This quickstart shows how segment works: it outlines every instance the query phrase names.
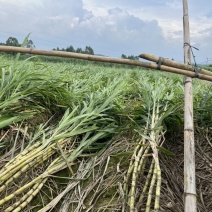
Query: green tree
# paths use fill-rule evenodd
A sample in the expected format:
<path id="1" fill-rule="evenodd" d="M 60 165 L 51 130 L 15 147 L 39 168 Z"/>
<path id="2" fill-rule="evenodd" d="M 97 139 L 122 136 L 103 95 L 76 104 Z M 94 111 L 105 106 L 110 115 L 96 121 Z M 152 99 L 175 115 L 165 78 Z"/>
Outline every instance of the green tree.
<path id="1" fill-rule="evenodd" d="M 83 52 L 82 48 L 77 48 L 76 51 L 76 53 L 83 53 Z"/>
<path id="2" fill-rule="evenodd" d="M 86 54 L 94 55 L 94 51 L 90 46 L 86 46 L 84 51 L 82 52 Z"/>
<path id="3" fill-rule="evenodd" d="M 137 56 L 131 55 L 127 57 L 128 59 L 133 60 L 139 60 L 139 57 Z"/>
<path id="4" fill-rule="evenodd" d="M 26 48 L 35 48 L 35 46 L 32 40 L 31 39 L 27 41 Z"/>
<path id="5" fill-rule="evenodd" d="M 9 37 L 6 42 L 6 45 L 9 46 L 17 46 L 17 47 L 21 45 L 19 43 L 17 39 L 18 38 L 13 37 Z"/>
<path id="6" fill-rule="evenodd" d="M 75 50 L 73 46 L 71 45 L 65 49 L 67 50 L 65 51 L 70 52 L 75 52 Z"/>
<path id="7" fill-rule="evenodd" d="M 127 59 L 127 56 L 124 54 L 122 54 L 121 57 L 123 59 Z"/>
<path id="8" fill-rule="evenodd" d="M 132 55 L 128 56 L 127 56 L 124 54 L 122 54 L 121 57 L 123 59 L 138 60 L 139 60 L 139 57 L 137 56 Z"/>

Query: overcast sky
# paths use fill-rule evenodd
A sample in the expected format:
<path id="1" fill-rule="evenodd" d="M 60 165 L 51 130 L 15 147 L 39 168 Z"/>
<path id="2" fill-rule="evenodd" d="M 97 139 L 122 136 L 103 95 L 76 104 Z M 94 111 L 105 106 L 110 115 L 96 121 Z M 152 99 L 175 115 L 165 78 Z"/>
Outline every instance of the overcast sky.
<path id="1" fill-rule="evenodd" d="M 129 55 L 138 55 L 145 52 L 169 58 L 173 58 L 178 61 L 183 61 L 183 18 L 182 0 L 78 0 L 0 0 L 0 42 L 5 42 L 9 36 L 16 37 L 20 44 L 26 35 L 31 32 L 30 37 L 37 48 L 42 49 L 65 48 L 71 44 L 75 48 L 79 47 L 83 48 L 87 45 L 91 46 L 94 50 L 95 54 L 100 54 L 112 57 L 120 57 L 122 53 Z M 199 49 L 199 51 L 194 50 L 197 62 L 202 63 L 206 62 L 207 58 L 212 58 L 212 0 L 188 0 L 190 24 L 191 44 Z"/>

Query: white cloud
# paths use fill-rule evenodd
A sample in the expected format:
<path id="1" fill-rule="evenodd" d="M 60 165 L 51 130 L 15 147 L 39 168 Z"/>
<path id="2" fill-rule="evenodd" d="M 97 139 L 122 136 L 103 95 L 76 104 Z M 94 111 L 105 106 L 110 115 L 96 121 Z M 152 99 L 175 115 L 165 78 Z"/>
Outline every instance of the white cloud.
<path id="1" fill-rule="evenodd" d="M 83 48 L 87 45 L 91 45 L 96 53 L 119 57 L 122 53 L 135 55 L 146 51 L 167 57 L 173 57 L 181 61 L 183 48 L 182 0 L 150 0 L 146 1 L 134 0 L 109 0 L 105 1 L 93 0 L 65 0 L 61 1 L 53 0 L 0 0 L 0 25 L 1 29 L 0 34 L 0 42 L 4 42 L 9 36 L 20 38 L 20 42 L 30 32 L 32 32 L 31 38 L 38 48 L 66 47 L 70 45 Z M 211 51 L 207 46 L 210 46 L 212 22 L 212 11 L 209 6 L 212 0 L 205 0 L 204 3 L 191 0 L 189 7 L 191 39 L 192 44 L 197 45 L 202 52 L 204 46 L 204 51 L 200 58 L 210 57 Z"/>
<path id="2" fill-rule="evenodd" d="M 161 55 L 164 50 L 170 48 L 170 51 L 176 52 L 176 46 L 174 45 L 170 47 L 167 41 L 163 36 L 163 33 L 156 20 L 148 21 L 143 21 L 137 17 L 131 15 L 126 11 L 120 8 L 116 7 L 108 10 L 108 16 L 94 16 L 88 20 L 82 21 L 77 23 L 70 33 L 73 34 L 82 40 L 87 40 L 87 42 L 91 44 L 98 53 L 102 53 L 108 55 L 107 52 L 105 53 L 104 49 L 111 49 L 110 51 L 113 56 L 119 57 L 122 53 L 129 54 L 137 55 L 145 51 Z"/>

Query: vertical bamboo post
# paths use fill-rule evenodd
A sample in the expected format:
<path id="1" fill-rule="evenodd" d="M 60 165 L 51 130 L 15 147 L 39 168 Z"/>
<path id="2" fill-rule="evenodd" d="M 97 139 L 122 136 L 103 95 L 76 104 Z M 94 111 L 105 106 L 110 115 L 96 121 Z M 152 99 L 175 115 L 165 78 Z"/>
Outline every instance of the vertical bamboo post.
<path id="1" fill-rule="evenodd" d="M 193 114 L 193 106 L 192 83 L 192 78 L 190 77 L 186 77 L 185 75 L 184 96 L 184 211 L 187 212 L 195 212 L 197 211 L 196 204 L 196 192 L 195 171 L 195 152 L 194 137 Z M 190 64 L 191 62 L 190 47 L 190 38 L 189 23 L 188 8 L 188 4 L 187 0 L 183 0 L 183 17 L 184 39 L 184 63 L 186 64 Z"/>

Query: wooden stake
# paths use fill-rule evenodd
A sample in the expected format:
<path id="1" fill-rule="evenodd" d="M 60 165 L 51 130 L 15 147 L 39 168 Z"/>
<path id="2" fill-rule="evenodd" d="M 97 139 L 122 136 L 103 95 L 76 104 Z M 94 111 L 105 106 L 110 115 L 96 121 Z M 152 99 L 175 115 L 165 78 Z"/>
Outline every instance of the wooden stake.
<path id="1" fill-rule="evenodd" d="M 192 83 L 192 79 L 193 78 L 185 76 L 184 95 L 184 211 L 187 212 L 195 212 L 197 211 L 196 202 L 196 192 L 195 171 L 195 152 L 194 137 L 193 114 L 193 106 Z M 190 38 L 189 23 L 188 8 L 188 4 L 187 0 L 183 0 L 183 16 L 184 38 L 184 62 L 186 65 L 191 64 L 190 45 Z"/>

